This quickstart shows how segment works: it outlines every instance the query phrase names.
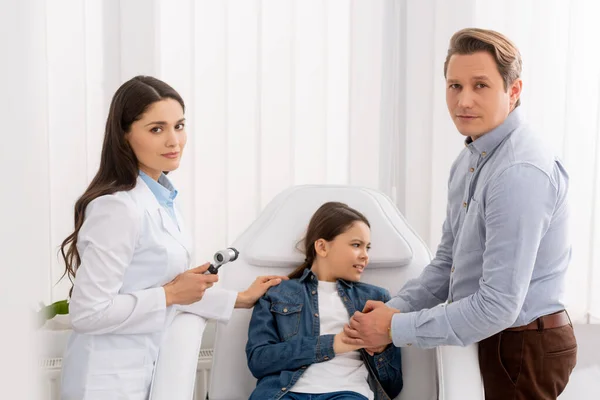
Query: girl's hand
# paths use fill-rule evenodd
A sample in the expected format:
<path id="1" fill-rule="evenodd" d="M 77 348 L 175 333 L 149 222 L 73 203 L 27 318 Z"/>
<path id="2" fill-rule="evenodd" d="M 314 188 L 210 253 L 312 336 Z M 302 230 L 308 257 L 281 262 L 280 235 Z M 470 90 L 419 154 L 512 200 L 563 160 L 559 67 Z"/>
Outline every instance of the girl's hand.
<path id="1" fill-rule="evenodd" d="M 336 334 L 334 338 L 334 342 L 333 346 L 335 354 L 341 354 L 357 350 L 358 350 L 363 347 L 362 346 L 356 345 L 351 345 L 344 343 L 342 339 L 346 336 L 343 330 L 342 332 L 341 332 L 337 334 Z"/>

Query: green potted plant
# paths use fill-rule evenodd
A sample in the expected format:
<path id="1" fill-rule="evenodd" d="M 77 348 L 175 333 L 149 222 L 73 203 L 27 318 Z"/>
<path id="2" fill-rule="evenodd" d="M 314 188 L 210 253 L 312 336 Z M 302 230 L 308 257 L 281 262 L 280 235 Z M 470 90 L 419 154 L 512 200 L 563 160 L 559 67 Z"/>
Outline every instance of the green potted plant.
<path id="1" fill-rule="evenodd" d="M 68 319 L 69 306 L 68 300 L 60 300 L 46 306 L 42 302 L 41 309 L 37 312 L 36 319 L 37 327 L 40 328 L 44 326 L 47 322 L 54 319 L 57 315 L 62 316 L 66 316 L 62 319 Z M 64 327 L 67 329 L 69 327 Z"/>

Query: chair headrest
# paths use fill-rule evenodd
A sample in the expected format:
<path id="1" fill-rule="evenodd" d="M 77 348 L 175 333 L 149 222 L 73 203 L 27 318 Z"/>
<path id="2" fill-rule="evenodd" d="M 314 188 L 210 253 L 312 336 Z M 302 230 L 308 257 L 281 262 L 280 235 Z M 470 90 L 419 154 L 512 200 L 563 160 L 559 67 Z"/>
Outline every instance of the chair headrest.
<path id="1" fill-rule="evenodd" d="M 407 225 L 398 211 L 393 205 L 390 199 L 381 193 L 369 189 L 343 186 L 305 185 L 288 189 L 275 198 L 261 215 L 248 231 L 243 234 L 245 245 L 245 259 L 249 264 L 261 267 L 275 267 L 288 268 L 297 266 L 304 260 L 304 256 L 299 249 L 311 217 L 322 204 L 329 201 L 338 201 L 344 203 L 365 215 L 370 222 L 372 247 L 369 254 L 369 268 L 383 268 L 404 266 L 410 264 L 414 254 L 399 227 Z"/>

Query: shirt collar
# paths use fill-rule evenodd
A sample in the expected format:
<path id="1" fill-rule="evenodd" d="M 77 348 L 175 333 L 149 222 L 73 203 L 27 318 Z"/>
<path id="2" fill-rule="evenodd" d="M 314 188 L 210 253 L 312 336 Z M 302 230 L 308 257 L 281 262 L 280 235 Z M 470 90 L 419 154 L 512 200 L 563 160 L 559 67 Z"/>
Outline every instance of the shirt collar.
<path id="1" fill-rule="evenodd" d="M 299 279 L 302 283 L 303 282 L 310 280 L 315 281 L 319 278 L 314 274 L 310 268 L 305 268 L 305 269 L 302 275 Z M 341 282 L 344 286 L 348 287 L 352 287 L 354 283 L 355 282 L 347 281 L 342 279 L 338 279 L 338 282 Z"/>
<path id="2" fill-rule="evenodd" d="M 163 172 L 162 172 L 157 182 L 146 174 L 140 170 L 139 175 L 144 181 L 152 192 L 161 206 L 172 206 L 173 202 L 176 197 L 178 193 L 171 182 Z"/>
<path id="3" fill-rule="evenodd" d="M 524 118 L 519 106 L 508 115 L 508 116 L 502 124 L 483 135 L 474 141 L 469 136 L 465 141 L 465 145 L 472 154 L 476 154 L 484 157 L 489 154 L 513 131 L 523 122 Z"/>

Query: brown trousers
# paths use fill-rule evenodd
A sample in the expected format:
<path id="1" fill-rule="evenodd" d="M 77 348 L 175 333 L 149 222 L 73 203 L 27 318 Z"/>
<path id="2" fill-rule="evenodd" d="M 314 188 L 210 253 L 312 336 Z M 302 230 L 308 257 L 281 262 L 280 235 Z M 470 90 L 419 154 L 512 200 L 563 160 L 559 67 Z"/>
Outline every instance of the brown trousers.
<path id="1" fill-rule="evenodd" d="M 555 400 L 567 385 L 571 372 L 576 365 L 577 351 L 577 345 L 572 326 L 568 324 L 557 328 L 537 330 L 509 331 L 503 331 L 484 340 L 479 343 L 479 360 L 484 386 L 486 400 Z"/>

